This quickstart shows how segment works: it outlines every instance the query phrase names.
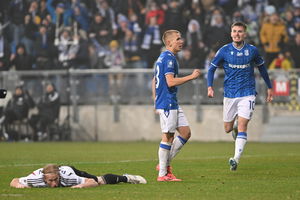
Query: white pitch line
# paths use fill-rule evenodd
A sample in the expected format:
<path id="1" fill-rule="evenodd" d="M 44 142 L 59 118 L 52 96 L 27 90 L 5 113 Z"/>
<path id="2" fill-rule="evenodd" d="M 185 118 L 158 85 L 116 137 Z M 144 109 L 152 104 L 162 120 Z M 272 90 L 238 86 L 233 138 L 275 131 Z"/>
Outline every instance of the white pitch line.
<path id="1" fill-rule="evenodd" d="M 112 161 L 108 161 L 88 162 L 72 162 L 72 165 L 79 164 L 83 165 L 86 164 L 107 164 L 120 163 L 139 162 L 144 162 L 157 161 L 157 159 L 142 159 L 138 160 L 124 160 Z M 11 167 L 22 167 L 39 166 L 43 166 L 50 163 L 21 163 L 19 164 L 4 164 L 0 165 L 0 168 Z M 175 159 L 178 160 L 198 160 L 217 159 L 226 159 L 230 157 L 228 156 L 210 156 L 206 157 L 188 157 Z M 300 156 L 300 154 L 289 153 L 291 154 L 286 154 L 282 155 L 278 154 L 274 155 L 266 155 L 268 154 L 262 155 L 244 155 L 243 157 L 249 158 L 262 157 L 266 157 L 283 156 L 287 157 L 292 156 Z"/>

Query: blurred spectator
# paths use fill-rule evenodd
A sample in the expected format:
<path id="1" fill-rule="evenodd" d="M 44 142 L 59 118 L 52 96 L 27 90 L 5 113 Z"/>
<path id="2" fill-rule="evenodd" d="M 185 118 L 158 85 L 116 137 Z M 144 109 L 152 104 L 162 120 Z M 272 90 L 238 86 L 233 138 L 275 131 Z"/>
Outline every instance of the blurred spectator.
<path id="1" fill-rule="evenodd" d="M 47 26 L 43 24 L 39 27 L 39 31 L 36 35 L 35 38 L 35 42 L 34 46 L 35 46 L 36 65 L 36 69 L 41 70 L 47 70 L 54 69 L 54 62 L 53 62 L 55 54 L 55 48 L 53 42 L 53 40 L 54 38 L 51 39 L 51 35 L 47 31 Z M 42 20 L 45 21 L 47 21 L 47 19 Z"/>
<path id="2" fill-rule="evenodd" d="M 146 62 L 148 68 L 152 68 L 155 61 L 159 55 L 160 53 L 160 49 L 162 45 L 161 39 L 161 35 L 160 28 L 157 24 L 157 21 L 155 17 L 152 17 L 151 16 L 149 25 L 147 26 L 146 27 L 143 40 L 141 46 L 141 47 L 143 50 L 143 55 Z"/>
<path id="3" fill-rule="evenodd" d="M 39 3 L 38 10 L 38 15 L 40 16 L 41 20 L 45 19 L 49 13 L 47 9 L 47 4 L 46 6 L 47 0 L 41 0 L 37 2 Z"/>
<path id="4" fill-rule="evenodd" d="M 230 38 L 229 34 L 229 30 L 224 21 L 223 17 L 217 12 L 215 13 L 214 13 L 211 19 L 211 23 L 209 27 L 206 30 L 204 34 L 204 38 L 203 41 L 205 41 L 206 46 L 207 46 L 212 49 L 218 49 L 221 47 L 225 44 L 229 42 L 229 39 L 227 38 Z"/>
<path id="5" fill-rule="evenodd" d="M 199 61 L 197 57 L 192 57 L 192 53 L 190 49 L 184 49 L 181 57 L 179 57 L 178 62 L 179 60 L 179 65 L 181 69 L 189 69 L 202 68 L 204 67 L 199 65 Z"/>
<path id="6" fill-rule="evenodd" d="M 109 21 L 104 18 L 101 14 L 96 14 L 95 13 L 94 18 L 91 24 L 89 32 L 89 37 L 96 40 L 94 41 L 98 43 L 98 45 L 99 45 L 103 47 L 107 46 L 112 39 L 112 27 Z"/>
<path id="7" fill-rule="evenodd" d="M 11 61 L 11 68 L 14 68 L 16 70 L 32 70 L 33 68 L 33 59 L 31 55 L 27 54 L 25 46 L 22 44 L 18 44 L 16 49 L 16 53 L 13 57 Z"/>
<path id="8" fill-rule="evenodd" d="M 117 34 L 117 26 L 115 18 L 115 11 L 109 5 L 107 1 L 105 0 L 95 0 L 95 4 L 97 4 L 93 7 L 93 11 L 91 11 L 95 14 L 99 14 L 104 17 L 108 24 L 109 23 L 111 26 L 112 34 L 115 35 Z"/>
<path id="9" fill-rule="evenodd" d="M 110 42 L 109 46 L 110 48 L 108 53 L 105 57 L 105 61 L 104 59 L 105 64 L 112 72 L 121 70 L 125 65 L 126 64 L 124 55 L 123 51 L 116 40 L 114 40 Z M 119 72 L 120 73 L 110 73 L 109 75 L 109 79 L 110 91 L 112 92 L 111 95 L 118 94 L 120 94 L 120 89 L 122 84 L 123 74 Z"/>
<path id="10" fill-rule="evenodd" d="M 47 126 L 50 124 L 54 123 L 55 120 L 58 120 L 59 116 L 60 106 L 60 96 L 55 87 L 53 83 L 47 83 L 45 89 L 45 93 L 44 95 L 37 104 L 38 112 L 37 114 L 33 114 L 29 120 L 29 124 L 33 129 L 34 133 L 33 137 L 33 141 L 42 140 L 48 137 L 51 139 L 52 136 L 47 134 Z"/>
<path id="11" fill-rule="evenodd" d="M 89 54 L 87 36 L 85 31 L 81 30 L 80 30 L 78 34 L 76 36 L 75 40 L 78 41 L 79 48 L 76 54 L 74 59 L 72 60 L 72 64 L 70 65 L 76 69 L 86 69 L 90 68 L 89 63 Z"/>
<path id="12" fill-rule="evenodd" d="M 6 139 L 16 139 L 14 134 L 13 131 L 10 126 L 14 121 L 26 119 L 28 117 L 29 109 L 34 107 L 35 104 L 33 100 L 27 91 L 21 86 L 17 86 L 14 93 L 12 98 L 9 101 L 6 106 L 4 110 L 4 115 L 0 120 L 1 125 L 3 122 L 6 133 L 5 134 Z"/>
<path id="13" fill-rule="evenodd" d="M 62 3 L 58 3 L 55 7 L 53 4 L 54 0 L 47 0 L 46 6 L 47 8 L 47 10 L 51 16 L 52 20 L 52 23 L 56 24 L 57 26 L 56 28 L 67 26 L 70 26 L 71 24 L 71 17 L 72 11 L 69 4 Z"/>
<path id="14" fill-rule="evenodd" d="M 2 29 L 5 29 L 1 26 L 0 33 L 0 71 L 4 71 L 9 70 L 10 54 L 10 47 L 9 42 L 5 36 L 3 34 L 4 30 Z"/>
<path id="15" fill-rule="evenodd" d="M 286 31 L 286 27 L 282 20 L 278 15 L 277 13 L 274 13 L 272 14 L 266 18 L 261 27 L 260 34 L 260 38 L 261 42 L 264 47 L 265 55 L 265 64 L 268 68 L 270 64 L 275 58 L 276 58 L 277 54 L 285 48 L 286 44 L 288 41 L 288 36 Z"/>
<path id="16" fill-rule="evenodd" d="M 65 28 L 60 35 L 58 43 L 56 44 L 58 49 L 58 53 L 59 69 L 66 69 L 72 67 L 71 64 L 74 60 L 79 49 L 79 45 L 78 38 L 77 38 L 73 36 L 71 30 L 70 32 L 70 28 Z"/>
<path id="17" fill-rule="evenodd" d="M 269 66 L 269 68 L 270 70 L 275 69 L 281 69 L 285 71 L 287 71 L 291 69 L 292 69 L 292 64 L 290 60 L 286 59 L 285 54 L 282 52 L 280 52 L 277 57 L 277 58 L 274 59 Z"/>
<path id="18" fill-rule="evenodd" d="M 38 30 L 38 26 L 34 21 L 34 20 L 31 15 L 30 16 L 29 14 L 25 16 L 24 29 L 24 33 L 23 37 L 21 41 L 24 45 L 28 54 L 30 55 L 34 55 L 35 54 L 34 45 L 34 38 L 35 34 Z"/>
<path id="19" fill-rule="evenodd" d="M 80 3 L 80 1 L 76 0 L 74 4 L 72 4 L 72 16 L 74 19 L 78 24 L 78 29 L 81 29 L 85 31 L 86 33 L 89 29 L 89 14 L 87 9 L 84 4 Z"/>
<path id="20" fill-rule="evenodd" d="M 166 11 L 165 12 L 165 23 L 162 29 L 163 29 L 162 32 L 164 32 L 164 30 L 173 29 L 177 30 L 181 32 L 185 32 L 184 26 L 185 22 L 185 19 L 182 15 L 183 11 L 183 3 L 177 0 L 169 0 L 167 4 L 168 6 Z"/>
<path id="21" fill-rule="evenodd" d="M 206 49 L 202 39 L 203 39 L 202 34 L 201 28 L 199 23 L 195 19 L 191 19 L 188 25 L 188 29 L 186 34 L 187 48 L 189 48 L 191 53 L 191 57 L 193 58 L 197 58 L 197 61 L 198 59 L 200 65 L 203 65 L 205 56 L 205 53 Z"/>
<path id="22" fill-rule="evenodd" d="M 296 33 L 294 22 L 294 18 L 293 13 L 291 10 L 286 10 L 284 13 L 284 20 L 286 25 L 287 31 L 288 37 L 289 35 L 289 40 L 292 41 L 293 41 L 294 38 Z"/>
<path id="23" fill-rule="evenodd" d="M 24 33 L 24 19 L 27 12 L 27 7 L 26 0 L 11 0 L 9 6 L 9 10 L 8 15 L 10 22 L 10 31 L 12 38 L 11 37 L 12 45 L 20 44 L 18 43 L 20 43 Z"/>
<path id="24" fill-rule="evenodd" d="M 165 11 L 159 7 L 155 1 L 151 1 L 151 4 L 150 2 L 148 9 L 147 7 L 146 18 L 146 25 L 149 25 L 150 21 L 150 18 L 154 17 L 157 18 L 157 24 L 159 25 L 163 25 L 165 21 Z"/>
<path id="25" fill-rule="evenodd" d="M 289 45 L 288 49 L 291 54 L 291 56 L 293 59 L 295 63 L 295 68 L 300 69 L 300 58 L 299 54 L 300 50 L 300 32 L 298 32 L 295 36 L 294 41 Z"/>

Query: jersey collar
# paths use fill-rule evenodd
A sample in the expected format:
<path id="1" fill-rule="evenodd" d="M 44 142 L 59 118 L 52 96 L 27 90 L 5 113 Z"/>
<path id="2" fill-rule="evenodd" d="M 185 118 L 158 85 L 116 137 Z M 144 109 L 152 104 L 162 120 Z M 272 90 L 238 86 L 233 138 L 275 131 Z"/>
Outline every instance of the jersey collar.
<path id="1" fill-rule="evenodd" d="M 234 46 L 234 42 L 232 42 L 232 46 L 237 50 L 242 50 L 244 47 L 246 43 L 245 42 L 244 40 L 243 45 L 241 48 L 238 48 Z"/>
<path id="2" fill-rule="evenodd" d="M 168 52 L 173 56 L 175 56 L 174 53 L 169 50 L 166 50 L 166 52 Z"/>

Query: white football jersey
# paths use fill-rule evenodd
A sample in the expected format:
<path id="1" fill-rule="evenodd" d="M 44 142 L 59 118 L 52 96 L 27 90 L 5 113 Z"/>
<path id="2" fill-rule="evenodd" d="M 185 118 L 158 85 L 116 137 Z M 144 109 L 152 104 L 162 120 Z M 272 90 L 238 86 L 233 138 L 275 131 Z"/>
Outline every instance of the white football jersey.
<path id="1" fill-rule="evenodd" d="M 59 167 L 60 179 L 60 186 L 64 187 L 68 187 L 84 183 L 86 178 L 76 175 L 74 171 L 71 167 L 67 166 L 61 166 Z M 42 173 L 43 169 L 44 168 L 41 168 L 36 170 L 26 177 L 21 177 L 19 180 L 20 183 L 27 186 L 34 187 L 47 187 L 48 185 L 44 182 L 43 177 L 44 174 Z"/>

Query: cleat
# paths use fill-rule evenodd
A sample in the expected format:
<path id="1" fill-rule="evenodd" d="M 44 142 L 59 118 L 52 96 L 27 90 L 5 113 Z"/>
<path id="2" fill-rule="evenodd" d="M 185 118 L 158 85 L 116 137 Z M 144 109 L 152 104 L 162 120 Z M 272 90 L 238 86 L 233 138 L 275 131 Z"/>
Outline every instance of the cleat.
<path id="1" fill-rule="evenodd" d="M 171 166 L 167 166 L 167 175 L 165 175 L 173 179 L 177 179 L 175 175 L 172 173 L 172 167 Z M 159 171 L 160 168 L 158 163 L 157 165 L 156 167 L 156 171 Z M 177 180 L 182 180 L 180 179 L 179 179 Z"/>
<path id="2" fill-rule="evenodd" d="M 238 122 L 237 118 L 234 122 L 233 126 L 232 135 L 233 139 L 236 140 L 238 132 Z"/>
<path id="3" fill-rule="evenodd" d="M 230 170 L 232 171 L 236 171 L 238 165 L 237 161 L 233 158 L 230 158 L 229 160 Z"/>
<path id="4" fill-rule="evenodd" d="M 128 174 L 124 174 L 122 175 L 127 177 L 127 179 L 128 183 L 135 184 L 146 184 L 147 182 L 145 178 L 139 175 L 132 175 Z"/>
<path id="5" fill-rule="evenodd" d="M 166 175 L 166 176 L 159 177 L 158 175 L 157 180 L 159 182 L 178 182 L 183 180 L 180 179 L 176 179 L 178 178 L 174 179 L 172 178 Z"/>

